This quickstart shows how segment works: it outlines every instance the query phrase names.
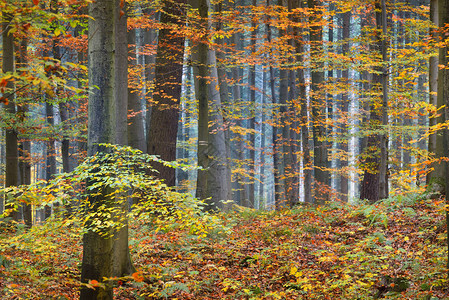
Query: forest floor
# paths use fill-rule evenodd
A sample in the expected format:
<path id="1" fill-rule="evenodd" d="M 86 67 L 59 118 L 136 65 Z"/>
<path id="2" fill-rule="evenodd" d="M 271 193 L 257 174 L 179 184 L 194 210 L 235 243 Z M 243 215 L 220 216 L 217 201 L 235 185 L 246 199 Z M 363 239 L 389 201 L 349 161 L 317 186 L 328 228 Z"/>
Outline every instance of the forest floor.
<path id="1" fill-rule="evenodd" d="M 399 196 L 371 205 L 363 204 L 351 205 L 336 203 L 318 207 L 304 206 L 280 212 L 258 211 L 242 208 L 239 212 L 219 214 L 215 225 L 211 224 L 207 233 L 195 234 L 174 224 L 157 233 L 150 225 L 137 222 L 131 223 L 130 249 L 138 272 L 129 277 L 114 281 L 115 299 L 430 299 L 449 299 L 446 263 L 447 257 L 445 206 L 443 199 L 431 200 Z M 79 295 L 79 282 L 82 250 L 80 232 L 73 222 L 52 220 L 27 232 L 21 229 L 1 233 L 0 239 L 0 299 L 77 299 Z"/>

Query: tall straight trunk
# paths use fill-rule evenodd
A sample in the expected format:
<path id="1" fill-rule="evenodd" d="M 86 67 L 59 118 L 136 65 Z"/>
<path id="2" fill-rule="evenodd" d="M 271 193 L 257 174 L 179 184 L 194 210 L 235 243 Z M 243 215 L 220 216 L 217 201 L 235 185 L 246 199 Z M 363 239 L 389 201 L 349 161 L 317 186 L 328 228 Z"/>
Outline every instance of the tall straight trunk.
<path id="1" fill-rule="evenodd" d="M 89 60 L 89 85 L 92 91 L 89 96 L 88 152 L 88 156 L 94 156 L 97 152 L 108 151 L 98 144 L 107 143 L 122 145 L 126 144 L 127 135 L 126 130 L 127 118 L 126 114 L 127 100 L 127 58 L 126 17 L 121 10 L 120 1 L 99 0 L 89 4 L 89 32 L 88 42 Z M 107 228 L 103 236 L 89 228 L 83 236 L 83 254 L 81 280 L 84 284 L 90 280 L 95 280 L 102 282 L 104 277 L 109 278 L 115 276 L 120 277 L 131 273 L 133 269 L 129 254 L 128 239 L 128 228 L 125 221 L 122 228 L 116 231 L 111 228 Z M 104 206 L 115 210 L 118 216 L 126 213 L 126 200 L 116 204 L 115 199 L 111 199 L 110 190 L 103 188 L 95 191 L 88 196 L 93 212 Z M 80 299 L 113 299 L 113 288 L 106 283 L 106 288 L 91 289 L 84 287 L 81 291 Z M 88 181 L 88 185 L 94 183 Z"/>
<path id="2" fill-rule="evenodd" d="M 6 146 L 5 154 L 6 158 L 5 175 L 5 187 L 17 186 L 19 181 L 18 164 L 19 164 L 17 131 L 10 121 L 10 126 L 6 128 L 5 139 L 5 148 Z M 14 72 L 14 40 L 13 33 L 10 32 L 12 28 L 11 23 L 13 16 L 12 14 L 3 12 L 2 29 L 3 27 L 2 36 L 2 49 L 3 53 L 2 62 L 2 70 L 4 74 L 9 72 L 10 73 Z M 5 97 L 8 103 L 5 106 L 5 111 L 9 114 L 12 121 L 16 114 L 15 93 L 15 86 L 12 80 L 7 82 Z M 19 217 L 18 211 L 15 211 L 10 214 L 13 220 L 17 221 Z M 7 203 L 5 207 L 7 209 L 13 209 L 13 204 Z"/>
<path id="3" fill-rule="evenodd" d="M 249 123 L 249 128 L 253 131 L 250 135 L 250 149 L 249 172 L 253 178 L 250 182 L 248 186 L 249 190 L 248 199 L 248 207 L 254 207 L 255 191 L 255 184 L 254 179 L 256 175 L 255 168 L 255 164 L 256 152 L 255 147 L 256 141 L 255 128 L 257 104 L 256 99 L 256 64 L 251 64 L 249 68 L 249 95 L 250 109 L 249 111 L 250 117 L 248 121 Z M 257 25 L 254 20 L 251 24 L 250 46 L 250 50 L 253 56 L 256 50 L 257 29 Z M 257 5 L 257 0 L 252 0 L 252 4 L 255 8 Z"/>
<path id="4" fill-rule="evenodd" d="M 379 195 L 380 199 L 388 198 L 389 193 L 388 182 L 388 135 L 387 131 L 388 119 L 388 64 L 387 26 L 387 21 L 386 0 L 380 0 L 380 6 L 376 10 L 376 15 L 379 15 L 378 9 L 381 9 L 380 18 L 380 24 L 377 24 L 378 30 L 381 30 L 381 37 L 379 42 L 382 56 L 382 60 L 383 66 L 381 67 L 382 75 L 381 73 L 382 93 L 382 107 L 381 105 L 382 112 L 381 123 L 384 131 L 381 136 L 380 153 L 379 185 Z M 376 20 L 380 17 L 376 16 Z"/>
<path id="5" fill-rule="evenodd" d="M 276 138 L 281 142 L 277 149 L 279 160 L 275 163 L 278 169 L 278 173 L 283 186 L 283 190 L 284 194 L 277 200 L 281 200 L 276 203 L 276 209 L 280 209 L 287 206 L 290 200 L 288 197 L 292 188 L 287 178 L 286 169 L 291 163 L 289 160 L 290 156 L 289 155 L 290 146 L 288 145 L 289 141 L 288 142 L 289 131 L 285 124 L 287 123 L 287 101 L 289 94 L 289 71 L 284 67 L 279 67 L 279 102 L 280 106 L 279 111 L 280 115 L 279 120 L 280 120 L 279 124 L 276 124 Z M 286 30 L 280 30 L 278 35 L 283 36 L 287 33 Z M 282 5 L 282 0 L 279 0 L 278 5 Z"/>
<path id="6" fill-rule="evenodd" d="M 205 170 L 198 170 L 197 185 L 197 197 L 206 200 L 207 210 L 213 210 L 224 207 L 220 201 L 228 199 L 230 184 L 226 175 L 226 165 L 227 165 L 225 136 L 223 130 L 223 117 L 221 111 L 221 103 L 218 80 L 215 51 L 208 46 L 204 41 L 200 41 L 192 48 L 192 62 L 195 81 L 195 92 L 198 103 L 198 165 Z M 209 5 L 207 0 L 191 0 L 189 3 L 193 9 L 197 9 L 201 20 L 201 25 L 203 30 L 209 28 L 210 25 L 207 20 L 209 13 Z M 209 121 L 212 125 L 209 132 Z"/>
<path id="7" fill-rule="evenodd" d="M 219 93 L 222 105 L 227 108 L 231 105 L 229 95 L 229 89 L 228 82 L 225 65 L 225 61 L 226 57 L 224 49 L 218 49 L 220 50 L 215 52 L 217 61 L 217 77 L 219 85 Z M 231 162 L 231 144 L 230 131 L 226 130 L 224 133 L 226 146 L 226 173 L 227 181 L 230 185 L 232 181 Z M 218 14 L 222 14 L 223 10 L 223 2 L 219 2 L 215 7 Z M 216 30 L 223 30 L 223 25 L 221 21 L 218 21 L 216 25 Z M 219 39 L 217 43 L 219 47 L 224 48 L 224 39 Z M 232 199 L 232 190 L 231 185 L 228 190 L 228 195 L 226 199 Z M 225 120 L 227 116 L 223 116 L 223 122 L 228 123 L 224 126 L 228 128 L 229 120 Z M 226 6 L 230 3 L 225 2 Z"/>
<path id="8" fill-rule="evenodd" d="M 160 155 L 163 160 L 170 161 L 176 160 L 176 147 L 179 113 L 179 106 L 181 94 L 181 89 L 184 47 L 184 37 L 176 34 L 176 29 L 163 28 L 159 32 L 155 71 L 155 83 L 153 95 L 153 100 L 155 104 L 152 107 L 149 129 L 147 139 L 147 150 L 148 154 Z M 164 2 L 164 10 L 161 14 L 160 20 L 162 24 L 171 25 L 175 24 L 181 26 L 183 21 L 179 18 L 184 15 L 185 5 L 185 0 L 175 2 L 166 0 Z M 175 169 L 157 163 L 153 166 L 158 172 L 157 176 L 165 181 L 168 186 L 175 186 Z"/>
<path id="9" fill-rule="evenodd" d="M 299 171 L 297 155 L 298 150 L 297 141 L 297 135 L 295 130 L 299 125 L 297 121 L 297 116 L 298 112 L 296 108 L 297 106 L 298 92 L 296 84 L 297 78 L 296 79 L 297 72 L 293 68 L 296 62 L 294 55 L 295 43 L 294 39 L 295 33 L 291 25 L 288 29 L 289 34 L 292 36 L 288 41 L 292 53 L 289 54 L 288 65 L 292 66 L 288 71 L 288 101 L 286 107 L 287 112 L 286 116 L 287 120 L 287 124 L 292 124 L 289 126 L 283 125 L 284 154 L 286 198 L 289 206 L 292 207 L 299 203 Z M 296 0 L 289 0 L 287 4 L 289 12 L 296 8 Z M 291 21 L 294 22 L 295 18 L 291 17 Z"/>
<path id="10" fill-rule="evenodd" d="M 146 54 L 144 57 L 144 63 L 145 89 L 144 87 L 145 93 L 147 99 L 152 99 L 153 95 L 153 89 L 155 77 L 155 71 L 156 55 Z M 151 45 L 156 47 L 158 38 L 157 29 L 149 28 L 144 30 L 143 31 L 143 46 L 147 46 Z M 146 109 L 145 120 L 145 128 L 146 138 L 147 138 L 150 126 L 151 114 L 151 103 L 145 102 Z M 144 13 L 152 17 L 156 22 L 159 17 L 159 13 L 154 13 L 149 9 L 143 9 Z"/>
<path id="11" fill-rule="evenodd" d="M 322 203 L 329 200 L 330 176 L 328 169 L 328 143 L 326 139 L 326 103 L 321 92 L 324 80 L 323 63 L 315 61 L 311 73 L 311 93 L 312 113 L 313 131 L 312 129 L 314 148 L 314 172 L 315 176 L 314 193 L 315 202 Z M 311 53 L 312 57 L 319 57 L 322 45 L 322 26 L 313 24 L 319 21 L 316 16 L 317 12 L 311 14 L 309 19 L 312 24 L 310 32 Z M 321 0 L 308 0 L 308 5 L 310 9 L 318 9 L 321 4 Z"/>
<path id="12" fill-rule="evenodd" d="M 340 148 L 344 156 L 340 161 L 341 172 L 340 179 L 340 198 L 344 201 L 348 201 L 348 190 L 349 184 L 348 179 L 349 175 L 347 171 L 348 166 L 349 154 L 349 149 L 348 145 L 349 141 L 349 124 L 341 124 L 341 132 L 342 136 L 340 138 L 342 141 L 339 148 Z M 342 35 L 344 43 L 342 47 L 342 53 L 344 56 L 349 55 L 349 47 L 351 12 L 349 11 L 342 14 L 342 24 L 343 22 Z M 342 93 L 341 102 L 341 112 L 344 116 L 343 120 L 344 119 L 348 119 L 344 117 L 349 113 L 349 85 L 350 87 L 349 68 L 342 69 L 342 79 L 344 80 L 347 87 L 346 91 Z"/>
<path id="13" fill-rule="evenodd" d="M 310 138 L 309 131 L 308 105 L 307 101 L 305 72 L 303 67 L 297 69 L 296 77 L 298 82 L 298 99 L 296 104 L 299 108 L 299 126 L 301 130 L 301 135 L 300 135 L 303 157 L 303 172 L 304 176 L 303 183 L 303 192 L 304 202 L 309 203 L 313 202 L 312 192 L 313 176 L 313 162 L 310 152 L 309 141 Z M 293 32 L 295 39 L 296 62 L 299 66 L 305 66 L 303 53 L 304 51 L 303 30 L 299 28 L 295 27 Z M 298 7 L 302 8 L 304 6 L 301 0 L 294 0 L 294 7 Z M 301 22 L 301 18 L 298 18 L 293 21 Z"/>
<path id="14" fill-rule="evenodd" d="M 266 180 L 265 171 L 265 161 L 266 137 L 266 129 L 264 107 L 265 109 L 266 88 L 267 72 L 263 72 L 263 76 L 262 83 L 263 84 L 262 93 L 261 105 L 262 109 L 260 116 L 260 125 L 261 138 L 260 147 L 261 151 L 260 152 L 260 171 L 259 194 L 258 209 L 264 209 L 263 204 L 266 204 L 264 194 L 264 188 Z"/>
<path id="15" fill-rule="evenodd" d="M 132 147 L 140 150 L 146 154 L 146 144 L 144 124 L 144 111 L 141 102 L 141 92 L 139 89 L 137 82 L 141 82 L 140 77 L 136 78 L 134 83 L 129 84 L 128 89 L 128 112 L 131 114 L 128 118 L 128 145 Z M 129 50 L 129 67 L 138 68 L 137 55 L 136 29 L 130 29 L 127 34 L 127 38 Z M 137 73 L 135 69 L 134 71 L 135 75 Z"/>
<path id="16" fill-rule="evenodd" d="M 235 184 L 236 195 L 235 197 L 241 205 L 245 204 L 249 196 L 248 186 L 245 182 L 245 176 L 240 172 L 236 175 Z M 237 106 L 241 105 L 239 101 L 242 101 L 241 92 L 241 85 L 239 84 L 240 74 L 240 68 L 237 66 L 232 69 L 232 76 L 234 83 L 232 88 L 234 105 Z M 234 143 L 236 144 L 237 159 L 241 164 L 244 160 L 244 152 L 245 150 L 243 141 L 239 133 L 237 133 L 238 137 Z M 232 37 L 233 45 L 234 43 L 238 52 L 241 48 L 241 37 L 239 33 L 234 33 Z M 239 117 L 236 121 L 236 126 L 243 127 L 242 118 Z"/>
<path id="17" fill-rule="evenodd" d="M 431 56 L 429 60 L 429 103 L 439 109 L 443 104 L 438 102 L 437 92 L 438 90 L 438 75 L 439 71 L 438 66 L 438 56 Z M 439 24 L 438 7 L 438 0 L 430 0 L 430 20 L 433 24 L 435 28 L 430 28 L 430 35 L 435 43 L 438 41 L 438 32 L 437 28 Z M 443 148 L 437 146 L 442 144 L 442 136 L 436 133 L 429 135 L 428 147 L 428 151 L 435 154 L 436 157 L 441 157 Z M 439 163 L 434 164 L 434 171 L 428 173 L 426 179 L 426 183 L 430 185 L 432 178 L 442 178 L 444 174 L 443 169 Z M 429 126 L 434 126 L 442 122 L 442 117 L 437 118 L 429 118 Z M 436 179 L 437 182 L 441 180 Z"/>
<path id="18" fill-rule="evenodd" d="M 388 197 L 388 174 L 387 170 L 388 160 L 388 142 L 386 133 L 378 133 L 368 136 L 368 146 L 367 151 L 369 156 L 366 160 L 366 166 L 362 183 L 360 198 L 369 200 L 371 202 L 375 202 L 381 199 Z M 372 73 L 373 83 L 373 88 L 377 90 L 376 98 L 377 106 L 374 102 L 370 108 L 370 125 L 377 130 L 386 130 L 388 119 L 387 111 L 388 105 L 388 78 L 386 66 L 376 66 L 376 72 Z M 386 8 L 384 0 L 379 0 L 375 2 L 376 8 L 376 37 L 375 44 L 376 50 L 381 53 L 383 63 L 387 62 L 386 25 Z M 380 144 L 380 154 L 378 150 Z"/>
<path id="19" fill-rule="evenodd" d="M 57 171 L 56 168 L 56 156 L 55 139 L 51 133 L 54 129 L 54 114 L 53 105 L 46 101 L 45 106 L 46 118 L 49 129 L 48 131 L 49 133 L 48 139 L 46 145 L 46 175 L 45 179 L 48 181 L 52 179 L 53 175 L 55 175 Z M 45 213 L 45 219 L 50 218 L 52 210 L 51 206 L 47 205 L 44 207 Z M 49 96 L 47 95 L 46 100 L 48 101 Z"/>
<path id="20" fill-rule="evenodd" d="M 449 121 L 449 92 L 448 88 L 449 84 L 449 69 L 445 68 L 440 68 L 438 75 L 438 102 L 442 102 L 446 105 L 444 109 L 444 116 L 443 121 Z M 439 25 L 445 28 L 441 33 L 440 37 L 444 40 L 447 36 L 447 26 L 449 23 L 449 0 L 439 0 L 438 3 L 439 17 L 438 21 Z M 448 56 L 449 46 L 447 43 L 439 49 L 439 64 L 447 66 L 449 62 Z M 449 157 L 449 132 L 447 128 L 444 132 L 444 146 L 445 152 L 442 154 L 446 157 Z M 447 187 L 449 187 L 449 170 L 449 162 L 445 161 L 443 164 L 445 165 L 445 180 L 443 184 L 445 184 L 444 192 L 447 196 Z M 446 209 L 446 226 L 449 226 L 449 213 Z M 448 197 L 446 197 L 446 204 L 449 203 Z M 447 241 L 449 241 L 449 230 L 447 236 Z M 447 242 L 448 250 L 449 250 L 449 242 Z M 449 259 L 446 265 L 449 266 Z M 448 253 L 448 260 L 449 258 L 449 252 Z"/>
<path id="21" fill-rule="evenodd" d="M 19 165 L 20 175 L 20 184 L 25 185 L 31 184 L 31 141 L 26 137 L 22 136 L 19 147 L 20 151 L 19 155 L 20 155 Z M 28 45 L 26 37 L 20 41 L 17 62 L 18 67 L 23 68 L 27 66 L 27 49 Z M 32 227 L 32 205 L 28 203 L 24 203 L 22 206 L 23 217 L 25 225 L 29 228 Z M 28 117 L 28 113 L 29 109 L 27 104 L 23 103 L 18 109 L 19 114 L 24 117 Z"/>
<path id="22" fill-rule="evenodd" d="M 286 201 L 285 196 L 285 188 L 283 182 L 282 175 L 282 166 L 280 166 L 282 159 L 281 155 L 282 153 L 282 143 L 279 143 L 278 134 L 279 136 L 280 131 L 277 125 L 273 125 L 272 129 L 273 157 L 273 165 L 274 187 L 274 199 L 275 209 L 281 209 L 280 205 Z M 270 63 L 269 71 L 270 75 L 270 86 L 273 108 L 276 107 L 278 103 L 276 95 L 276 85 L 275 70 Z M 272 31 L 268 21 L 266 26 L 267 34 L 267 40 L 270 44 L 272 40 Z M 274 116 L 272 117 L 277 118 L 276 113 L 277 111 L 273 111 Z M 270 4 L 270 0 L 267 0 L 266 5 L 269 6 Z"/>

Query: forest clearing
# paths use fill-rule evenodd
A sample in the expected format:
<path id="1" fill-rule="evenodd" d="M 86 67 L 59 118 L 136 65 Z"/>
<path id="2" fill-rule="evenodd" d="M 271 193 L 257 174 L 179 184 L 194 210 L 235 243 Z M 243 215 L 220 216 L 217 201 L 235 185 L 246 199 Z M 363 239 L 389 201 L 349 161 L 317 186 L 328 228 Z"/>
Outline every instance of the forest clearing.
<path id="1" fill-rule="evenodd" d="M 0 299 L 8 299 L 368 299 L 449 299 L 448 258 L 449 117 L 449 0 L 0 0 L 1 23 L 0 124 Z"/>

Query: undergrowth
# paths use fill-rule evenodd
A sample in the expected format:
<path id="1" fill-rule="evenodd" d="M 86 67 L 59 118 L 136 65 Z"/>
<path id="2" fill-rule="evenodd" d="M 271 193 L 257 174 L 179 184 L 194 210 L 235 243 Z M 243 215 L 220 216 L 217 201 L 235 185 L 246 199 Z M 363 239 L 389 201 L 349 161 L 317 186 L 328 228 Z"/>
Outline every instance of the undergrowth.
<path id="1" fill-rule="evenodd" d="M 448 297 L 446 269 L 447 255 L 444 203 L 441 199 L 431 200 L 398 196 L 374 204 L 358 203 L 353 205 L 337 203 L 317 207 L 305 206 L 279 212 L 242 210 L 214 215 L 205 214 L 197 218 L 198 232 L 186 226 L 165 226 L 163 230 L 154 230 L 154 225 L 143 217 L 130 220 L 130 244 L 133 260 L 139 272 L 122 281 L 117 281 L 115 291 L 116 299 L 371 299 L 444 299 Z M 0 294 L 3 299 L 76 299 L 78 295 L 81 258 L 80 225 L 57 217 L 29 230 L 20 229 L 3 233 L 0 246 Z"/>

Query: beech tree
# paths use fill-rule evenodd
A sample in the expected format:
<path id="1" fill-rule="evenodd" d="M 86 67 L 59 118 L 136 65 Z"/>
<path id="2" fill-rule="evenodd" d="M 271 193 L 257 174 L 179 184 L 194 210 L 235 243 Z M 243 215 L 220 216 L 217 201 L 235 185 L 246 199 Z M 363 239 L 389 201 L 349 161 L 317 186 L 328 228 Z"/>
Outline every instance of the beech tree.
<path id="1" fill-rule="evenodd" d="M 155 85 L 153 95 L 153 104 L 151 110 L 150 124 L 147 139 L 147 153 L 159 155 L 163 160 L 170 161 L 176 160 L 176 147 L 181 91 L 182 75 L 183 71 L 184 37 L 176 32 L 183 23 L 183 16 L 185 13 L 185 0 L 181 1 L 163 0 L 163 11 L 161 12 L 160 21 L 164 27 L 159 31 L 155 70 Z M 159 173 L 159 178 L 164 179 L 167 185 L 171 186 L 175 186 L 175 169 L 158 164 L 154 167 Z"/>
<path id="2" fill-rule="evenodd" d="M 196 44 L 192 48 L 192 65 L 195 83 L 195 94 L 198 101 L 198 165 L 204 169 L 198 171 L 196 196 L 201 199 L 205 199 L 208 205 L 207 209 L 215 209 L 223 207 L 221 201 L 226 201 L 230 193 L 230 185 L 227 168 L 228 168 L 226 153 L 226 143 L 223 128 L 223 119 L 218 80 L 217 65 L 215 51 L 208 44 L 209 29 L 210 25 L 208 19 L 210 6 L 207 0 L 191 0 L 189 3 L 194 10 L 197 11 L 197 15 L 200 19 L 200 27 L 195 29 L 200 31 L 200 39 L 192 42 Z M 209 123 L 213 124 L 209 129 Z"/>
<path id="3" fill-rule="evenodd" d="M 88 141 L 88 156 L 92 157 L 101 152 L 107 151 L 107 148 L 101 146 L 100 143 L 106 143 L 122 145 L 126 144 L 127 114 L 126 116 L 128 86 L 127 81 L 127 35 L 126 17 L 124 11 L 124 2 L 119 0 L 100 0 L 89 4 L 89 36 L 88 40 L 89 70 L 89 82 L 90 92 L 89 96 Z M 130 261 L 128 243 L 128 229 L 125 223 L 120 225 L 118 231 L 113 227 L 107 228 L 102 232 L 93 231 L 89 226 L 83 237 L 83 253 L 81 281 L 85 283 L 89 280 L 96 280 L 101 283 L 104 278 L 109 278 L 113 276 L 121 276 L 131 273 L 132 265 Z M 114 210 L 119 216 L 126 207 L 126 203 L 116 203 L 111 191 L 105 188 L 98 188 L 90 193 L 89 198 L 90 206 L 92 211 L 109 208 Z M 105 288 L 92 289 L 85 287 L 81 289 L 81 299 L 113 299 L 112 287 L 106 282 Z M 88 187 L 96 182 L 93 177 L 92 181 L 87 183 Z M 111 221 L 106 219 L 100 221 L 105 222 Z"/>
<path id="4" fill-rule="evenodd" d="M 6 129 L 5 138 L 6 149 L 5 153 L 6 159 L 5 178 L 6 176 L 5 185 L 6 187 L 13 186 L 17 186 L 19 182 L 18 163 L 19 165 L 18 140 L 17 132 L 13 122 L 16 113 L 15 88 L 13 81 L 9 80 L 6 85 L 6 95 L 3 96 L 5 100 L 3 100 L 9 121 Z M 10 29 L 12 29 L 11 22 L 13 18 L 13 12 L 7 11 L 2 11 L 2 49 L 3 53 L 2 62 L 2 73 L 11 75 L 15 70 L 14 65 L 14 36 Z M 5 209 L 13 209 L 12 218 L 17 221 L 18 219 L 18 214 L 11 205 L 7 205 Z"/>

